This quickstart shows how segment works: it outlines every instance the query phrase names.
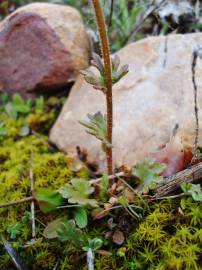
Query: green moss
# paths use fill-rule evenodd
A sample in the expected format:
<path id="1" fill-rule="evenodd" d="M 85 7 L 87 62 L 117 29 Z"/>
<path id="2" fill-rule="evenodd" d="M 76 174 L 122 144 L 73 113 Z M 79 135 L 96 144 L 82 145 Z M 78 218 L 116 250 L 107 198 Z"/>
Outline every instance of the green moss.
<path id="1" fill-rule="evenodd" d="M 2 196 L 0 198 L 0 203 L 4 203 L 21 199 L 30 195 L 30 182 L 29 178 L 30 162 L 30 157 L 32 152 L 34 158 L 33 163 L 33 168 L 35 183 L 35 187 L 50 187 L 55 189 L 68 182 L 71 177 L 75 176 L 76 173 L 70 170 L 67 165 L 64 154 L 59 152 L 52 153 L 44 143 L 47 138 L 40 139 L 32 135 L 25 138 L 22 138 L 16 141 L 9 139 L 2 141 L 0 149 L 0 172 L 0 188 Z M 52 246 L 52 243 L 49 243 L 44 239 L 39 247 L 31 247 L 21 251 L 24 255 L 26 251 L 26 255 L 30 264 L 35 257 L 38 261 L 34 264 L 36 268 L 42 267 L 44 269 L 52 269 L 55 262 L 57 261 L 55 253 L 56 244 Z M 21 219 L 25 211 L 30 211 L 30 206 L 28 202 L 27 204 L 11 207 L 8 209 L 0 209 L 1 220 L 0 227 L 0 232 L 6 233 L 9 224 L 13 225 L 17 223 L 22 223 Z M 20 246 L 31 239 L 29 224 L 23 224 L 20 234 L 15 240 Z M 0 265 L 8 267 L 7 263 L 10 262 L 7 255 L 3 254 L 0 258 Z M 45 224 L 54 217 L 52 216 L 44 216 L 39 213 L 37 217 Z M 41 237 L 43 228 L 39 223 L 37 226 L 37 231 L 38 237 Z"/>
<path id="2" fill-rule="evenodd" d="M 144 208 L 142 221 L 134 220 L 132 230 L 127 233 L 125 243 L 120 247 L 109 242 L 102 248 L 113 254 L 109 257 L 96 254 L 95 270 L 134 270 L 138 269 L 147 270 L 197 270 L 202 269 L 201 263 L 202 259 L 202 204 L 194 202 L 191 198 L 184 198 L 180 200 L 166 200 L 150 206 L 146 203 L 140 202 Z M 30 195 L 30 184 L 29 175 L 31 154 L 33 158 L 32 168 L 36 187 L 49 187 L 55 189 L 62 186 L 75 176 L 89 178 L 89 171 L 84 167 L 74 170 L 70 159 L 60 152 L 51 150 L 47 143 L 48 139 L 46 133 L 56 116 L 50 109 L 50 115 L 43 116 L 40 112 L 34 112 L 29 116 L 21 116 L 15 120 L 11 118 L 4 112 L 0 112 L 0 121 L 4 121 L 7 131 L 7 135 L 0 138 L 0 204 L 24 198 Z M 24 247 L 31 238 L 31 232 L 30 223 L 24 221 L 23 217 L 30 208 L 30 202 L 12 207 L 0 209 L 0 233 L 4 233 L 9 240 L 27 264 L 32 266 L 33 270 L 39 269 L 52 270 L 58 261 L 60 270 L 86 270 L 86 258 L 83 252 L 66 243 L 61 243 L 57 241 L 49 241 L 43 238 L 43 226 L 61 214 L 72 215 L 71 210 L 62 210 L 46 215 L 37 210 L 36 215 L 37 221 L 36 226 L 37 244 Z M 104 237 L 108 229 L 107 218 L 100 221 L 90 221 L 90 225 L 86 232 L 90 237 Z M 8 269 L 12 265 L 11 261 L 0 241 L 0 269 Z M 26 124 L 31 125 L 39 134 L 20 137 L 19 130 Z M 115 220 L 121 216 L 123 210 L 112 212 Z M 14 237 L 9 231 L 18 229 L 14 232 Z"/>
<path id="3" fill-rule="evenodd" d="M 5 125 L 7 135 L 0 138 L 0 187 L 1 193 L 0 200 L 0 204 L 18 200 L 30 196 L 30 181 L 29 176 L 31 156 L 33 157 L 32 168 L 34 175 L 35 187 L 49 187 L 56 189 L 65 184 L 74 176 L 89 178 L 89 171 L 84 166 L 75 172 L 68 167 L 68 163 L 65 156 L 62 152 L 53 151 L 49 148 L 47 136 L 42 134 L 31 135 L 24 137 L 19 135 L 20 130 L 24 125 L 28 125 L 36 131 L 46 133 L 55 119 L 57 115 L 51 111 L 43 114 L 43 112 L 34 112 L 27 116 L 22 115 L 16 119 L 9 117 L 1 108 L 0 119 Z M 59 211 L 50 215 L 44 215 L 40 212 L 36 214 L 37 218 L 41 223 L 37 222 L 36 232 L 39 239 L 39 243 L 25 248 L 22 247 L 31 239 L 31 231 L 30 224 L 23 223 L 22 218 L 25 212 L 30 210 L 30 202 L 12 207 L 0 209 L 1 220 L 0 225 L 0 233 L 4 233 L 28 264 L 33 265 L 33 269 L 53 269 L 57 261 L 64 252 L 65 248 L 59 242 L 50 242 L 42 238 L 42 233 L 44 228 L 41 224 L 46 224 L 62 212 Z M 0 243 L 0 266 L 7 268 L 12 265 L 9 257 L 5 252 L 1 242 Z M 9 227 L 20 229 L 15 238 L 11 240 L 11 234 L 7 232 Z"/>
<path id="4" fill-rule="evenodd" d="M 27 121 L 30 127 L 31 128 L 36 131 L 44 131 L 42 132 L 49 130 L 52 124 L 54 119 L 55 119 L 55 113 L 53 112 L 47 113 L 49 114 L 44 114 L 44 112 L 35 112 L 37 113 L 33 113 L 28 116 Z"/>
<path id="5" fill-rule="evenodd" d="M 183 204 L 186 204 L 186 208 L 182 212 L 178 211 L 180 206 L 180 201 L 171 202 L 168 208 L 168 201 L 157 204 L 153 207 L 154 211 L 148 215 L 145 219 L 129 237 L 126 245 L 128 253 L 128 257 L 132 257 L 134 261 L 141 262 L 141 264 L 134 269 L 201 269 L 200 258 L 202 249 L 202 243 L 200 238 L 201 234 L 201 225 L 202 218 L 198 219 L 198 213 L 195 222 L 195 227 L 192 226 L 193 222 L 191 212 L 193 207 L 202 211 L 202 207 L 201 204 L 193 202 L 190 198 L 183 199 Z"/>

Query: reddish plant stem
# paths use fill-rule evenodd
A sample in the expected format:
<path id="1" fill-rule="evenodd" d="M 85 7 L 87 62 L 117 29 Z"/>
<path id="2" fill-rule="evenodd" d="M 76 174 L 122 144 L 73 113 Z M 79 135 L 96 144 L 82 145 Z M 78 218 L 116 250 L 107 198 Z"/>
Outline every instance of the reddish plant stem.
<path id="1" fill-rule="evenodd" d="M 108 114 L 107 120 L 108 136 L 108 140 L 111 145 L 112 145 L 112 136 L 113 122 L 112 117 L 113 113 L 112 104 L 112 94 L 108 95 L 107 96 L 107 116 Z M 112 175 L 113 173 L 113 158 L 112 147 L 108 147 L 106 150 L 107 163 L 108 169 L 108 175 Z"/>
<path id="2" fill-rule="evenodd" d="M 105 76 L 107 90 L 106 94 L 107 112 L 107 125 L 108 141 L 112 146 L 113 119 L 113 110 L 112 89 L 112 70 L 110 54 L 110 50 L 107 32 L 107 29 L 104 14 L 99 0 L 92 0 L 92 2 L 94 10 L 100 37 L 101 48 L 104 62 Z M 113 173 L 113 157 L 112 148 L 108 147 L 106 150 L 107 165 L 108 171 L 108 175 L 112 175 Z"/>

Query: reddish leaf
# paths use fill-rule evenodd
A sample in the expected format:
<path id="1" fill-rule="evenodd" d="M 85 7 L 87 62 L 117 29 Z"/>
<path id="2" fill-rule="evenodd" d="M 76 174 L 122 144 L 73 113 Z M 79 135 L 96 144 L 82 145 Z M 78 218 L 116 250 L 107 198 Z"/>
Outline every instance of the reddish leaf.
<path id="1" fill-rule="evenodd" d="M 101 219 L 109 214 L 109 210 L 100 208 L 98 209 L 96 209 L 91 212 L 91 217 L 92 215 L 93 220 Z"/>
<path id="2" fill-rule="evenodd" d="M 118 245 L 122 245 L 125 239 L 123 232 L 121 232 L 121 231 L 117 229 L 114 233 L 113 236 L 113 242 L 117 244 Z"/>
<path id="3" fill-rule="evenodd" d="M 115 226 L 116 228 L 116 224 L 113 222 L 113 218 L 109 218 L 109 220 L 107 222 L 109 229 L 112 230 Z"/>
<path id="4" fill-rule="evenodd" d="M 111 239 L 113 234 L 113 231 L 109 231 L 105 233 L 105 238 L 107 239 Z"/>

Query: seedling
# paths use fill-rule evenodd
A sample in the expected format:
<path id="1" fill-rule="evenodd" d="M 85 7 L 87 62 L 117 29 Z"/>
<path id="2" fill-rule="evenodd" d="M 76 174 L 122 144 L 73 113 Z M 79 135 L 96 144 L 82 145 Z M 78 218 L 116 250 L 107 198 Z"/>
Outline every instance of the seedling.
<path id="1" fill-rule="evenodd" d="M 83 250 L 87 252 L 87 262 L 88 270 L 94 270 L 94 260 L 95 256 L 94 251 L 102 247 L 103 243 L 102 239 L 98 238 L 94 238 L 92 239 L 87 235 L 83 234 L 81 230 L 77 228 L 74 220 L 68 220 L 65 218 L 61 218 L 49 223 L 44 232 L 45 236 L 50 239 L 57 238 L 62 242 L 67 242 L 67 241 L 73 245 L 74 246 Z"/>

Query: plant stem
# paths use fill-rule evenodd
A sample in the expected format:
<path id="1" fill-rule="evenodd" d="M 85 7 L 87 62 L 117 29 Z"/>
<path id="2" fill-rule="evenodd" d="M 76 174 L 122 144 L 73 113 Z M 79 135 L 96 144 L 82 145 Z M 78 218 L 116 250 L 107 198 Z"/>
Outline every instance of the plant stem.
<path id="1" fill-rule="evenodd" d="M 107 32 L 107 29 L 103 11 L 99 0 L 92 0 L 92 3 L 94 10 L 100 37 L 100 41 L 103 59 L 104 60 L 105 78 L 106 82 L 105 80 L 107 90 L 106 94 L 107 112 L 107 127 L 108 137 L 108 141 L 112 146 L 112 140 L 113 118 L 113 111 L 112 90 L 112 70 L 110 54 L 110 50 Z M 107 165 L 108 171 L 108 175 L 112 175 L 113 171 L 113 160 L 112 149 L 113 148 L 109 147 L 106 149 Z"/>
<path id="2" fill-rule="evenodd" d="M 114 180 L 116 178 L 124 176 L 124 172 L 120 172 L 118 173 L 113 175 L 109 175 L 108 178 L 110 180 Z M 93 179 L 89 181 L 90 183 L 90 184 L 94 185 L 98 184 L 102 181 L 103 177 L 101 177 L 99 178 Z"/>
<path id="3" fill-rule="evenodd" d="M 112 23 L 112 19 L 114 8 L 114 0 L 111 0 L 110 11 L 110 13 L 108 23 L 108 27 L 111 27 Z"/>
<path id="4" fill-rule="evenodd" d="M 1 203 L 0 208 L 4 208 L 12 206 L 23 203 L 33 201 L 34 199 L 34 197 L 32 196 L 30 197 L 29 197 L 22 199 L 18 201 L 13 201 L 8 203 L 2 204 Z"/>
<path id="5" fill-rule="evenodd" d="M 58 206 L 57 209 L 71 208 L 79 207 L 83 207 L 80 205 L 75 204 L 73 205 L 68 205 Z"/>
<path id="6" fill-rule="evenodd" d="M 170 196 L 156 197 L 155 196 L 151 198 L 153 199 L 154 197 L 154 200 L 158 200 L 171 199 L 180 198 L 185 196 L 189 196 L 191 194 L 187 193 L 181 193 L 179 194 Z"/>

